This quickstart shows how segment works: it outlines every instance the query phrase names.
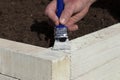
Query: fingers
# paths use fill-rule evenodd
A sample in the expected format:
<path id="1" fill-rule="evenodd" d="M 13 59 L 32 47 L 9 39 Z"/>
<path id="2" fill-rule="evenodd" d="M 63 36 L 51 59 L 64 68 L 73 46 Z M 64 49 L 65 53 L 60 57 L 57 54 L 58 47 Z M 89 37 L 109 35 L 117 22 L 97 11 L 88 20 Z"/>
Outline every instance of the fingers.
<path id="1" fill-rule="evenodd" d="M 61 15 L 60 20 L 61 25 L 62 24 L 66 24 L 66 21 L 67 23 L 69 19 L 72 15 L 74 10 L 74 6 L 71 5 L 71 3 L 70 3 L 66 4 L 66 5 Z"/>
<path id="2" fill-rule="evenodd" d="M 84 8 L 82 11 L 81 11 L 75 15 L 70 18 L 66 24 L 68 26 L 74 24 L 80 20 L 87 14 L 89 7 Z"/>
<path id="3" fill-rule="evenodd" d="M 78 30 L 78 25 L 77 25 L 73 24 L 75 25 L 70 25 L 68 28 L 69 31 L 74 31 Z"/>
<path id="4" fill-rule="evenodd" d="M 78 25 L 75 25 L 75 23 L 82 19 L 87 13 L 89 8 L 90 7 L 86 7 L 86 8 L 82 10 L 82 11 L 75 15 L 71 17 L 65 25 L 67 26 L 69 31 L 74 31 L 78 30 Z"/>
<path id="5" fill-rule="evenodd" d="M 59 25 L 59 20 L 56 14 L 56 0 L 54 0 L 46 7 L 45 14 L 57 25 Z"/>
<path id="6" fill-rule="evenodd" d="M 65 7 L 61 15 L 60 19 L 57 17 L 56 12 L 56 7 L 57 1 L 55 0 L 53 0 L 47 7 L 45 11 L 45 14 L 57 25 L 61 24 L 59 23 L 66 25 L 68 28 L 68 30 L 73 31 L 77 30 L 78 29 L 78 25 L 75 25 L 75 23 L 82 19 L 87 13 L 89 8 L 92 3 L 92 1 L 93 1 L 95 0 L 91 0 L 91 2 L 88 2 L 87 0 L 86 5 L 81 3 L 84 3 L 80 1 L 81 4 L 80 6 L 80 4 L 78 5 L 77 5 L 79 1 L 80 0 L 64 0 L 65 4 L 66 2 Z M 75 13 L 76 13 L 76 15 L 72 15 Z"/>
<path id="7" fill-rule="evenodd" d="M 89 8 L 87 5 L 84 9 L 78 11 L 80 11 L 80 12 L 73 16 L 72 16 L 75 11 L 75 7 L 70 4 L 67 4 L 64 9 L 64 11 L 63 11 L 61 16 L 60 19 L 60 23 L 66 25 L 67 26 L 69 31 L 74 31 L 78 29 L 78 25 L 75 25 L 75 23 L 82 19 L 87 13 Z"/>

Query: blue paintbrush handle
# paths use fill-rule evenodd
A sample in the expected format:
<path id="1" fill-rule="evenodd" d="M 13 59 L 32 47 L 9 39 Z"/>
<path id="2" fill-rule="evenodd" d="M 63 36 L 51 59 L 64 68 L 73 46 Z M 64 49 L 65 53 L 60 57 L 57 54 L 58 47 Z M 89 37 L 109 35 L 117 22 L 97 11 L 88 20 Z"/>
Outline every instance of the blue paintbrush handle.
<path id="1" fill-rule="evenodd" d="M 56 13 L 58 17 L 59 19 L 61 15 L 63 10 L 64 10 L 64 1 L 62 0 L 57 0 L 57 11 Z M 66 28 L 64 25 L 60 24 L 57 26 L 55 27 L 59 28 Z"/>
<path id="2" fill-rule="evenodd" d="M 57 13 L 56 13 L 59 18 L 60 18 L 61 14 L 64 9 L 64 4 L 63 0 L 57 0 Z"/>

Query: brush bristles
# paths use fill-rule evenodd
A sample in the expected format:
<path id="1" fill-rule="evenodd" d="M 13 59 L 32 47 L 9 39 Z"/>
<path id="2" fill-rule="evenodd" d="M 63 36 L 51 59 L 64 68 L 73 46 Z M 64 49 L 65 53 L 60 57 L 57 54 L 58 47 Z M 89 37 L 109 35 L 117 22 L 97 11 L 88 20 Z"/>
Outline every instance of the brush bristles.
<path id="1" fill-rule="evenodd" d="M 64 42 L 60 42 L 56 40 L 55 41 L 54 45 L 52 49 L 55 50 L 70 50 L 70 44 L 68 40 Z"/>

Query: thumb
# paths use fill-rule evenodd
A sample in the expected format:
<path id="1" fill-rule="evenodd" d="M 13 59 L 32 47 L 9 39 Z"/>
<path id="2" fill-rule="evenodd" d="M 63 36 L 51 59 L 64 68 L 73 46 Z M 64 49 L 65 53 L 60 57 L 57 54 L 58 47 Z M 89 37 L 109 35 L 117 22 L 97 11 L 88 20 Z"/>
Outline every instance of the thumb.
<path id="1" fill-rule="evenodd" d="M 61 15 L 60 20 L 61 25 L 62 24 L 66 24 L 72 15 L 74 11 L 74 6 L 69 5 L 71 4 L 66 4 L 68 5 L 65 5 L 65 7 Z"/>

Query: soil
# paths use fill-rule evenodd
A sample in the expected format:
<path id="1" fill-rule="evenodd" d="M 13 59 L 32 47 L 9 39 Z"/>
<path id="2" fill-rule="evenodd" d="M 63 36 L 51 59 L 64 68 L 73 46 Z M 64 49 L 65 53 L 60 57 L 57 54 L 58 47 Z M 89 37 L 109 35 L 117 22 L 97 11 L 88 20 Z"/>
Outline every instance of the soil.
<path id="1" fill-rule="evenodd" d="M 44 15 L 44 11 L 46 6 L 51 0 L 0 0 L 0 37 L 3 38 L 16 41 L 34 45 L 44 47 L 49 47 L 53 45 L 54 39 L 54 30 L 52 25 L 51 27 L 51 21 Z M 97 2 L 93 4 L 88 13 L 82 20 L 77 23 L 79 26 L 79 30 L 78 30 L 74 32 L 69 32 L 69 38 L 72 39 L 79 37 L 84 35 L 101 29 L 119 22 L 120 20 L 120 10 L 118 9 L 120 4 L 120 1 L 118 0 L 98 0 Z"/>

